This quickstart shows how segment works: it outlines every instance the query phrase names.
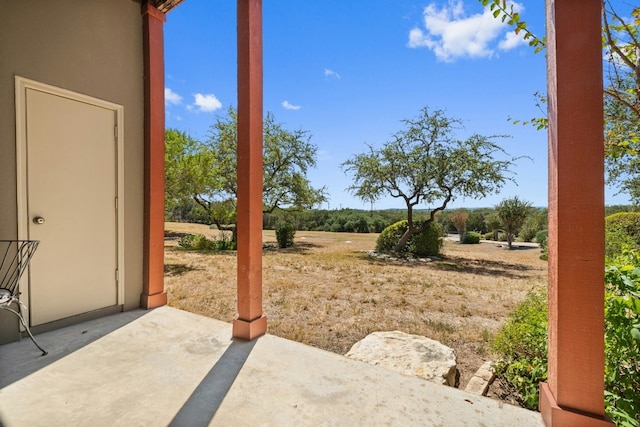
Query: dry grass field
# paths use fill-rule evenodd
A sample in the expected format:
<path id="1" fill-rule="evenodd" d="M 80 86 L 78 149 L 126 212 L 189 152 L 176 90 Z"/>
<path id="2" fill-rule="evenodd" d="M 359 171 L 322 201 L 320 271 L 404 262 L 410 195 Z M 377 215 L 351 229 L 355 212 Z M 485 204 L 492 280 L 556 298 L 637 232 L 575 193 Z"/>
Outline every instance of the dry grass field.
<path id="1" fill-rule="evenodd" d="M 397 330 L 429 337 L 440 341 L 456 350 L 461 377 L 460 388 L 464 386 L 483 361 L 492 359 L 488 343 L 510 312 L 532 289 L 547 287 L 547 263 L 539 259 L 540 250 L 536 248 L 520 248 L 509 251 L 495 243 L 464 245 L 446 240 L 441 260 L 426 262 L 406 262 L 373 258 L 364 251 L 374 250 L 376 234 L 309 232 L 297 231 L 294 247 L 286 249 L 265 249 L 263 259 L 263 302 L 269 333 L 341 354 L 346 353 L 354 343 L 374 331 Z M 165 282 L 170 306 L 230 322 L 236 313 L 236 253 L 185 251 L 177 246 L 177 237 L 182 233 L 198 233 L 214 237 L 218 232 L 202 225 L 167 223 Z M 264 231 L 264 243 L 276 243 L 274 231 Z"/>

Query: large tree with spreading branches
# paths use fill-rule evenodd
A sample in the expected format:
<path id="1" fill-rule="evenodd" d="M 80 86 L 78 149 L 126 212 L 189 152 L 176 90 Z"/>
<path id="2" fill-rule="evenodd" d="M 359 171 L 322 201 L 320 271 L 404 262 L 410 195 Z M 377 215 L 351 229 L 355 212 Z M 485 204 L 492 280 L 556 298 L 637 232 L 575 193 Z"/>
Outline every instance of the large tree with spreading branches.
<path id="1" fill-rule="evenodd" d="M 210 129 L 209 137 L 203 142 L 196 141 L 185 133 L 172 129 L 166 130 L 166 197 L 168 205 L 175 204 L 186 198 L 193 200 L 204 210 L 218 229 L 232 231 L 235 239 L 238 179 L 237 174 L 237 111 L 231 107 L 225 116 L 218 116 Z M 315 167 L 317 147 L 310 142 L 311 136 L 306 130 L 289 131 L 277 122 L 272 114 L 267 113 L 263 127 L 264 136 L 263 149 L 263 213 L 272 213 L 276 208 L 297 209 L 312 208 L 326 200 L 326 188 L 314 188 L 306 176 L 309 169 Z"/>
<path id="2" fill-rule="evenodd" d="M 511 169 L 516 159 L 510 157 L 491 137 L 475 134 L 464 140 L 458 139 L 454 133 L 462 129 L 462 122 L 458 119 L 447 117 L 442 110 L 431 110 L 425 106 L 415 119 L 403 119 L 404 128 L 396 133 L 380 148 L 369 147 L 368 151 L 357 155 L 342 164 L 343 171 L 352 177 L 354 183 L 347 189 L 364 202 L 374 202 L 384 196 L 402 199 L 406 208 L 408 227 L 395 246 L 394 251 L 401 252 L 411 237 L 424 231 L 434 219 L 436 214 L 458 197 L 481 198 L 498 191 L 512 176 Z M 419 222 L 414 216 L 414 208 L 421 204 L 430 206 L 428 217 Z"/>

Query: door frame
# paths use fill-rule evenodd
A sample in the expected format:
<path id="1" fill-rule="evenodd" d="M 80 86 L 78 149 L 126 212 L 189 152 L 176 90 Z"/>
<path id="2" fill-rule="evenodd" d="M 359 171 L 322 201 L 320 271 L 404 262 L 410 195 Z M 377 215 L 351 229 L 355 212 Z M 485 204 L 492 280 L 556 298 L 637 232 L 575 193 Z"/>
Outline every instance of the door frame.
<path id="1" fill-rule="evenodd" d="M 114 111 L 116 119 L 116 128 L 113 135 L 117 138 L 116 147 L 117 151 L 116 158 L 116 191 L 117 215 L 116 219 L 117 275 L 117 305 L 124 306 L 125 273 L 124 240 L 124 214 L 125 210 L 124 195 L 124 107 L 114 103 L 18 76 L 15 76 L 16 140 L 17 215 L 18 221 L 18 239 L 28 240 L 28 226 L 29 221 L 27 195 L 28 188 L 27 171 L 27 114 L 26 95 L 27 89 L 34 90 L 103 108 Z M 30 301 L 28 281 L 30 276 L 26 273 L 21 280 L 20 287 L 26 301 Z"/>

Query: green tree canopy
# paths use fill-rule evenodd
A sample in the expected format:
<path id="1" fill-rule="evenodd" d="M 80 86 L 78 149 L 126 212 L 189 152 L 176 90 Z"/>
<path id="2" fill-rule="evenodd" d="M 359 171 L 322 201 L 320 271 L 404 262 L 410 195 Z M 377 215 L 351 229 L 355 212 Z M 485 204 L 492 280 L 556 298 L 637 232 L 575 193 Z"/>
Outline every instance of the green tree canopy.
<path id="1" fill-rule="evenodd" d="M 503 229 L 507 236 L 508 248 L 512 249 L 512 243 L 518 230 L 522 227 L 531 209 L 531 203 L 520 199 L 516 195 L 513 198 L 505 199 L 496 206 L 496 211 Z"/>
<path id="2" fill-rule="evenodd" d="M 209 136 L 205 142 L 198 142 L 183 132 L 172 129 L 166 130 L 166 196 L 168 201 L 179 201 L 188 198 L 192 199 L 206 211 L 215 225 L 222 230 L 236 230 L 237 184 L 237 111 L 231 106 L 225 116 L 218 116 L 210 129 Z M 310 133 L 302 130 L 290 131 L 277 122 L 271 113 L 267 113 L 264 122 L 263 165 L 264 176 L 263 187 L 263 212 L 273 212 L 276 208 L 285 209 L 295 209 L 310 208 L 326 200 L 325 188 L 313 188 L 306 176 L 309 169 L 315 167 L 317 147 L 310 142 Z"/>
<path id="3" fill-rule="evenodd" d="M 425 106 L 416 119 L 403 119 L 404 129 L 396 133 L 379 149 L 369 146 L 368 152 L 359 154 L 341 164 L 345 173 L 352 176 L 353 184 L 347 190 L 365 202 L 372 202 L 384 196 L 389 196 L 402 199 L 406 207 L 408 228 L 396 245 L 395 252 L 401 252 L 412 235 L 421 233 L 434 220 L 436 213 L 445 209 L 449 202 L 459 197 L 481 198 L 498 191 L 507 180 L 511 180 L 510 170 L 516 159 L 508 157 L 507 153 L 489 137 L 475 134 L 464 140 L 457 139 L 454 131 L 462 129 L 461 120 L 447 117 L 442 110 L 430 110 Z M 414 222 L 413 208 L 420 203 L 437 207 L 429 208 L 429 216 L 424 222 Z"/>

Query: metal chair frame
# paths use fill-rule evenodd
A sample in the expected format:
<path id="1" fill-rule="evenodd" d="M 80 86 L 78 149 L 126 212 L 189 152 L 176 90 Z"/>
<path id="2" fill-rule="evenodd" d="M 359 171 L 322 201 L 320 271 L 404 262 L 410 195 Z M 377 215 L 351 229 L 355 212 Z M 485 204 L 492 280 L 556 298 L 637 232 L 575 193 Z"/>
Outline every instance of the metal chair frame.
<path id="1" fill-rule="evenodd" d="M 20 279 L 27 268 L 40 242 L 36 240 L 0 240 L 0 309 L 9 311 L 18 317 L 22 325 L 35 345 L 42 352 L 42 356 L 48 354 L 36 341 L 22 312 L 27 311 L 27 307 L 19 300 L 20 295 L 19 286 Z M 12 308 L 13 303 L 16 303 L 17 309 Z"/>

